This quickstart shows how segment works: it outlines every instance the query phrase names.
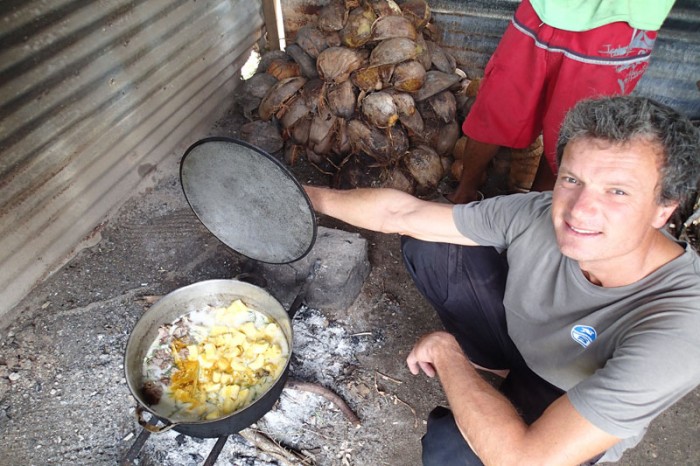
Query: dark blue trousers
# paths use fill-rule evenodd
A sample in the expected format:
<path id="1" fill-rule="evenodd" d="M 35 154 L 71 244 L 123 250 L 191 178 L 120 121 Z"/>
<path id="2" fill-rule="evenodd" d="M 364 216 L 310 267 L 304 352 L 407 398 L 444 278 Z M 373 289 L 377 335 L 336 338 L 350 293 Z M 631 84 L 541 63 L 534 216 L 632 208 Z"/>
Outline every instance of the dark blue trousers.
<path id="1" fill-rule="evenodd" d="M 509 375 L 502 383 L 499 389 L 515 406 L 528 424 L 534 422 L 551 403 L 565 392 L 549 383 L 530 370 L 507 332 L 503 302 L 508 266 L 504 255 L 489 247 L 467 247 L 450 244 L 426 242 L 404 236 L 402 240 L 402 252 L 406 266 L 416 285 L 425 298 L 432 304 L 447 331 L 453 334 L 470 360 L 483 367 L 493 369 L 510 369 Z M 427 466 L 478 465 L 482 464 L 463 438 L 449 409 L 438 407 L 429 414 L 426 435 L 422 438 L 423 451 L 423 464 Z"/>

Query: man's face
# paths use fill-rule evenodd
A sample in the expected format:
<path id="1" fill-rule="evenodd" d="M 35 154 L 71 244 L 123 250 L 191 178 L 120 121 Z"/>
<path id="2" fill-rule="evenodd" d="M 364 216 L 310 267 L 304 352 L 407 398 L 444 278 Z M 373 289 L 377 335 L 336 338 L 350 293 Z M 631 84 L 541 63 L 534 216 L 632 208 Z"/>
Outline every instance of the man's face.
<path id="1" fill-rule="evenodd" d="M 653 240 L 676 206 L 661 206 L 657 204 L 659 173 L 657 155 L 659 147 L 645 139 L 639 139 L 623 145 L 614 145 L 602 140 L 584 138 L 571 141 L 565 148 L 553 194 L 552 215 L 557 241 L 562 253 L 575 260 L 584 268 L 588 265 L 620 265 L 625 263 L 625 259 L 638 259 L 647 254 Z"/>

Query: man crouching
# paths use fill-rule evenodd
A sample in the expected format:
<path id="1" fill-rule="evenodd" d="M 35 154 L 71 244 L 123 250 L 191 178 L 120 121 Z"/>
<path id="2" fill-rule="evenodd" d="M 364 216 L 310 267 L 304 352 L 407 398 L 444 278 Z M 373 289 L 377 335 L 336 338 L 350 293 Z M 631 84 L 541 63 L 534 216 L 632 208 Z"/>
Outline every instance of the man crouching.
<path id="1" fill-rule="evenodd" d="M 553 192 L 517 194 L 456 206 L 423 201 L 404 193 L 387 189 L 339 191 L 310 187 L 305 188 L 316 210 L 359 227 L 401 235 L 405 263 L 419 290 L 435 308 L 446 330 L 421 337 L 406 360 L 412 373 L 439 377 L 451 409 L 437 407 L 430 415 L 423 443 L 424 465 L 533 464 L 571 465 L 619 460 L 624 450 L 639 443 L 651 420 L 700 384 L 700 257 L 686 244 L 675 240 L 662 229 L 676 208 L 697 189 L 700 172 L 700 131 L 676 111 L 645 98 L 625 96 L 583 101 L 569 112 L 561 128 L 557 151 L 559 171 Z M 482 379 L 475 368 L 489 370 L 504 378 L 498 390 Z"/>

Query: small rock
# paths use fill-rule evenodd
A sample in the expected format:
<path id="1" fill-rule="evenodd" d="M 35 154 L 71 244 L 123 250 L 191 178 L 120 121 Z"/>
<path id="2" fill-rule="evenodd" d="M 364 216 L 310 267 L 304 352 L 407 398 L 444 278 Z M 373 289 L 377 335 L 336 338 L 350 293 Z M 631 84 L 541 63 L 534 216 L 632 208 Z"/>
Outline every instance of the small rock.
<path id="1" fill-rule="evenodd" d="M 11 382 L 15 382 L 20 379 L 20 374 L 16 372 L 11 372 L 8 377 Z"/>

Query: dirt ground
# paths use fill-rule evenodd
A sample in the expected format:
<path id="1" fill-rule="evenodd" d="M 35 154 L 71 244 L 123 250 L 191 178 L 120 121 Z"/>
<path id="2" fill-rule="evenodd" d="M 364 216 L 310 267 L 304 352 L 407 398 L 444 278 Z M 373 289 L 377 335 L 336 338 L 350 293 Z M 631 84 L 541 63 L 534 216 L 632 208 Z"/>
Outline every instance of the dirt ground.
<path id="1" fill-rule="evenodd" d="M 135 402 L 126 385 L 123 365 L 124 351 L 130 331 L 155 298 L 180 287 L 206 279 L 235 277 L 247 260 L 220 243 L 199 223 L 184 199 L 177 175 L 177 160 L 158 168 L 159 181 L 150 189 L 136 194 L 101 228 L 78 255 L 39 286 L 16 308 L 16 319 L 0 332 L 0 465 L 80 464 L 101 465 L 120 464 L 141 430 L 134 417 Z M 356 302 L 344 312 L 304 309 L 294 318 L 295 346 L 290 377 L 320 384 L 340 395 L 361 420 L 361 427 L 354 427 L 335 406 L 316 394 L 285 388 L 277 406 L 256 424 L 258 429 L 305 458 L 308 465 L 420 465 L 420 441 L 430 409 L 446 401 L 437 380 L 409 374 L 404 360 L 418 336 L 440 327 L 434 313 L 415 290 L 401 262 L 398 237 L 359 231 L 367 240 L 372 270 Z M 700 390 L 696 390 L 653 422 L 645 441 L 623 458 L 622 465 L 671 465 L 700 464 Z M 172 431 L 149 437 L 136 463 L 144 465 L 202 465 L 214 443 L 214 439 L 194 439 Z M 293 463 L 263 452 L 238 436 L 229 438 L 216 464 L 261 466 Z M 235 136 L 240 119 L 235 109 L 210 129 L 213 136 Z M 301 165 L 293 170 L 301 182 L 324 183 L 324 177 Z M 358 231 L 321 217 L 319 225 Z"/>

